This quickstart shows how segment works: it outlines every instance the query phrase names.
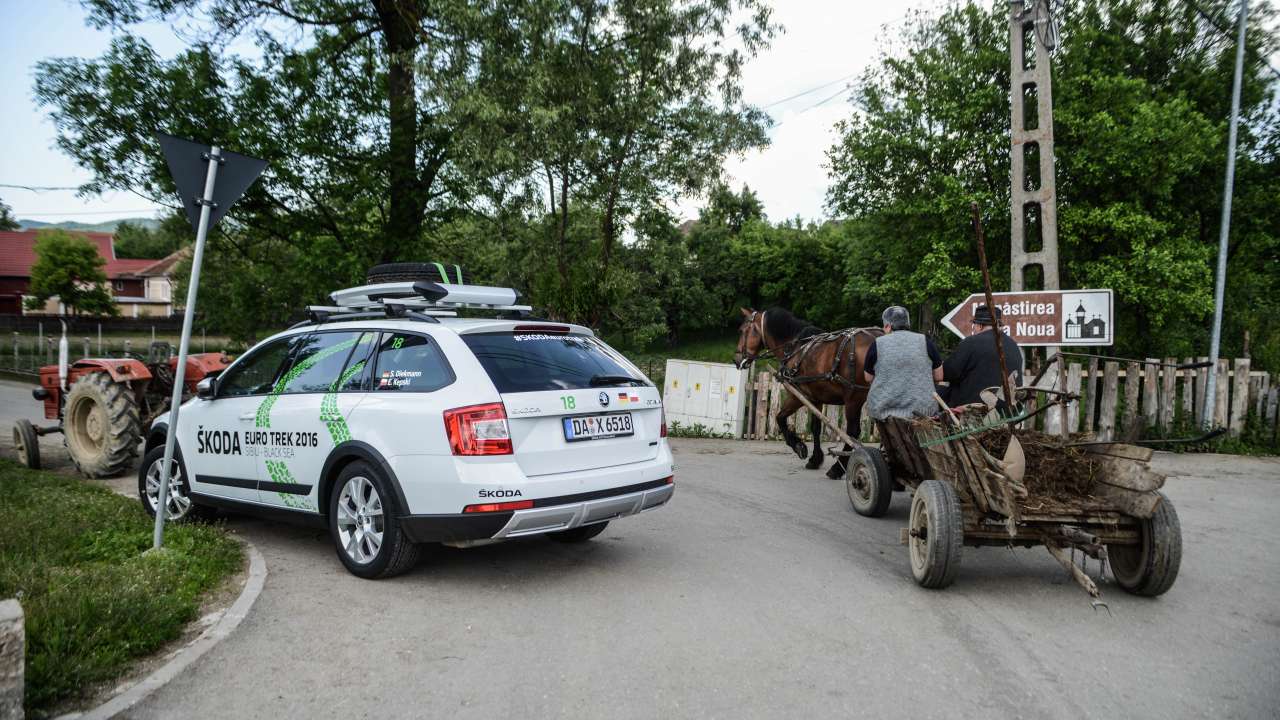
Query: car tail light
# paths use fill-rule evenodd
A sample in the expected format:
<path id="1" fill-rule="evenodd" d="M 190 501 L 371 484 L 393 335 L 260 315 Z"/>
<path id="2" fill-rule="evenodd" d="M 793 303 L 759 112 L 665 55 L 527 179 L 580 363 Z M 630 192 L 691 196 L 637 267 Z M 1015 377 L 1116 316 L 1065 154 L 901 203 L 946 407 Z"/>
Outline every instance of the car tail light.
<path id="1" fill-rule="evenodd" d="M 492 403 L 451 409 L 444 412 L 444 421 L 451 449 L 454 455 L 475 456 L 512 454 L 512 445 L 504 407 L 502 403 Z"/>
<path id="2" fill-rule="evenodd" d="M 466 505 L 463 510 L 463 513 L 478 513 L 499 512 L 529 509 L 534 506 L 533 500 L 522 500 L 509 502 Z"/>
<path id="3" fill-rule="evenodd" d="M 665 485 L 666 484 L 670 485 L 674 484 L 674 475 L 664 478 Z"/>
<path id="4" fill-rule="evenodd" d="M 665 410 L 664 406 L 661 410 L 661 418 L 660 437 L 664 438 L 668 436 L 668 430 L 667 425 L 665 419 Z"/>

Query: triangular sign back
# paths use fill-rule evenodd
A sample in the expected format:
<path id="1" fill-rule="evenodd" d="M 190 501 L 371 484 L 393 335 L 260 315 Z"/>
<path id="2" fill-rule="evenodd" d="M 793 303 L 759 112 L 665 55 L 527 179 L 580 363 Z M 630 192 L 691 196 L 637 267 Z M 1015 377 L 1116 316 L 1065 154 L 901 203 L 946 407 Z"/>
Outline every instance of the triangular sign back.
<path id="1" fill-rule="evenodd" d="M 211 150 L 210 146 L 158 132 L 156 134 L 183 204 L 183 208 L 194 230 L 199 233 L 200 201 L 203 196 L 208 168 L 206 154 Z M 266 168 L 266 161 L 221 149 L 219 153 L 223 161 L 218 170 L 214 187 L 209 227 L 214 227 L 227 212 L 232 204 L 240 199 Z"/>

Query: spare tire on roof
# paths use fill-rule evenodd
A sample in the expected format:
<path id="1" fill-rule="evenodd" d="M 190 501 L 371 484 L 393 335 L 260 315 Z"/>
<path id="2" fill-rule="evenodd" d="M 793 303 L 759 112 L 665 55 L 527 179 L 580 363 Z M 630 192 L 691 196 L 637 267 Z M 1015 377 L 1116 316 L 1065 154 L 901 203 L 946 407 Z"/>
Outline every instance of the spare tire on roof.
<path id="1" fill-rule="evenodd" d="M 456 265 L 440 263 L 403 262 L 377 265 L 367 271 L 366 280 L 368 284 L 395 282 L 410 282 L 423 280 L 453 284 L 465 284 L 467 277 L 460 266 Z"/>

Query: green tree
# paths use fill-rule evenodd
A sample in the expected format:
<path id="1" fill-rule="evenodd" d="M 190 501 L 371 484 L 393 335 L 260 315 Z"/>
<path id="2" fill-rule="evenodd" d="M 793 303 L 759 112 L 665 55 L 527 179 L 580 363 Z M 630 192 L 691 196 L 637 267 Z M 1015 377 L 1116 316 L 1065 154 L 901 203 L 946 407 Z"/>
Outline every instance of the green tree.
<path id="1" fill-rule="evenodd" d="M 458 232 L 471 233 L 487 215 L 494 225 L 513 227 L 513 217 L 549 236 L 534 259 L 515 272 L 529 278 L 523 289 L 558 317 L 601 323 L 635 283 L 612 270 L 629 222 L 680 192 L 705 188 L 718 174 L 725 154 L 763 144 L 766 116 L 740 102 L 740 67 L 774 32 L 761 0 L 500 0 L 479 4 L 461 0 L 83 0 L 93 23 L 119 31 L 108 52 L 96 59 L 56 58 L 37 67 L 36 95 L 52 112 L 61 148 L 95 175 L 87 190 L 130 189 L 160 200 L 174 190 L 151 134 L 157 130 L 208 140 L 270 161 L 270 170 L 237 206 L 209 248 L 213 268 L 252 262 L 258 275 L 307 292 L 295 302 L 319 301 L 335 285 L 358 282 L 366 266 L 379 261 L 438 258 Z M 145 19 L 188 23 L 210 38 L 169 59 L 162 58 L 127 28 Z M 229 55 L 224 40 L 239 33 L 254 38 L 260 58 Z M 527 257 L 501 241 L 483 238 L 505 257 Z M 237 279 L 219 278 L 249 294 L 239 304 L 253 305 L 253 293 Z M 327 256 L 314 263 L 296 261 L 322 249 Z"/>
<path id="2" fill-rule="evenodd" d="M 1157 0 L 1086 0 L 1065 5 L 1059 49 L 1053 56 L 1060 266 L 1063 287 L 1114 287 L 1117 293 L 1118 353 L 1196 355 L 1206 348 L 1234 49 L 1234 37 L 1203 19 L 1192 3 Z M 983 207 L 996 285 L 1009 276 L 1009 80 L 1007 3 L 952 5 L 936 17 L 916 16 L 902 33 L 901 44 L 867 72 L 853 98 L 857 111 L 839 125 L 840 142 L 830 150 L 829 208 L 853 222 L 846 272 L 846 292 L 919 305 L 926 322 L 979 286 L 966 205 L 974 199 Z M 1251 7 L 1250 46 L 1243 93 L 1239 176 L 1232 240 L 1225 353 L 1237 352 L 1245 328 L 1274 348 L 1277 246 L 1280 180 L 1274 83 L 1262 61 L 1277 48 L 1277 37 L 1264 31 L 1274 14 L 1266 3 Z M 1200 2 L 1212 16 L 1227 16 L 1230 2 Z"/>
<path id="3" fill-rule="evenodd" d="M 744 184 L 740 192 L 735 193 L 725 184 L 719 183 L 711 189 L 707 204 L 699 215 L 699 222 L 704 224 L 723 225 L 732 233 L 739 233 L 748 221 L 765 219 L 764 207 L 754 192 Z"/>
<path id="4" fill-rule="evenodd" d="M 94 59 L 54 58 L 37 65 L 36 97 L 52 111 L 60 148 L 95 175 L 87 190 L 129 189 L 158 200 L 171 198 L 174 188 L 152 133 L 159 131 L 210 141 L 270 161 L 268 173 L 235 208 L 234 219 L 260 236 L 303 250 L 316 236 L 327 236 L 343 252 L 367 263 L 399 259 L 418 241 L 426 217 L 470 201 L 470 180 L 451 161 L 475 149 L 458 147 L 470 135 L 469 124 L 489 122 L 483 114 L 466 107 L 468 95 L 491 92 L 473 54 L 473 25 L 489 8 L 477 9 L 462 0 L 435 3 L 408 0 L 83 0 L 92 23 L 118 31 L 105 55 Z M 207 38 L 168 60 L 161 57 L 128 27 L 143 21 L 185 22 Z M 242 57 L 225 52 L 226 40 L 242 34 L 252 38 L 261 57 Z"/>
<path id="5" fill-rule="evenodd" d="M 0 231 L 15 231 L 20 229 L 20 226 L 12 213 L 12 208 L 0 200 Z"/>
<path id="6" fill-rule="evenodd" d="M 159 227 L 153 229 L 148 227 L 127 222 L 119 223 L 114 232 L 114 245 L 116 256 L 120 258 L 149 259 L 161 259 L 189 244 L 193 238 L 190 226 L 185 214 L 173 213 L 164 218 Z"/>
<path id="7" fill-rule="evenodd" d="M 103 269 L 106 263 L 95 245 L 87 239 L 63 230 L 46 230 L 38 232 L 35 248 L 37 260 L 31 269 L 31 283 L 25 303 L 28 309 L 42 309 L 49 299 L 56 296 L 73 314 L 118 315 L 118 310 L 106 285 L 107 277 Z"/>
<path id="8" fill-rule="evenodd" d="M 512 153 L 530 160 L 527 177 L 539 183 L 547 212 L 554 215 L 552 251 L 557 275 L 546 289 L 558 314 L 596 322 L 618 297 L 611 273 L 621 235 L 631 219 L 684 192 L 703 191 L 718 179 L 725 155 L 766 144 L 767 115 L 741 102 L 741 67 L 746 60 L 766 46 L 775 31 L 768 7 L 758 0 L 705 0 L 690 2 L 667 0 L 562 0 L 549 3 L 550 14 L 523 15 L 520 35 L 525 39 L 523 83 L 528 90 L 530 111 L 521 115 Z M 593 250 L 584 245 L 589 235 L 572 227 L 575 208 L 588 206 L 597 211 L 599 246 Z M 577 270 L 572 265 L 591 263 Z"/>

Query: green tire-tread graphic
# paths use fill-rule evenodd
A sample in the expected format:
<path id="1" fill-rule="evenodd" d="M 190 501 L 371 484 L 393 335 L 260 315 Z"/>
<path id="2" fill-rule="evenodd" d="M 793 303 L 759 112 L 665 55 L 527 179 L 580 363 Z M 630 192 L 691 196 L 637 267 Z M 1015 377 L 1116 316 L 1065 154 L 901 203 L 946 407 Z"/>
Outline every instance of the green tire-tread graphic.
<path id="1" fill-rule="evenodd" d="M 317 352 L 296 365 L 274 385 L 271 392 L 263 401 L 255 413 L 255 428 L 271 428 L 270 413 L 278 397 L 286 391 L 291 383 L 320 361 L 344 350 L 348 350 L 356 344 L 358 338 L 353 338 Z M 363 368 L 365 362 L 361 361 L 331 385 L 322 402 L 320 419 L 325 422 L 332 436 L 336 438 L 333 422 L 327 416 L 337 418 L 341 431 L 349 439 L 349 432 L 345 422 L 337 408 L 336 398 L 337 388 L 344 384 L 353 374 Z M 283 460 L 266 460 L 265 464 L 271 482 L 291 484 L 297 484 L 296 478 Z M 314 510 L 315 506 L 309 500 L 290 493 L 278 492 L 281 502 L 291 508 Z"/>
<path id="2" fill-rule="evenodd" d="M 361 361 L 341 374 L 340 378 L 331 385 L 329 391 L 322 400 L 320 415 L 320 420 L 325 423 L 335 446 L 352 439 L 347 424 L 337 405 L 337 397 L 338 389 L 343 386 L 355 375 L 362 371 L 365 365 L 365 361 Z"/>

